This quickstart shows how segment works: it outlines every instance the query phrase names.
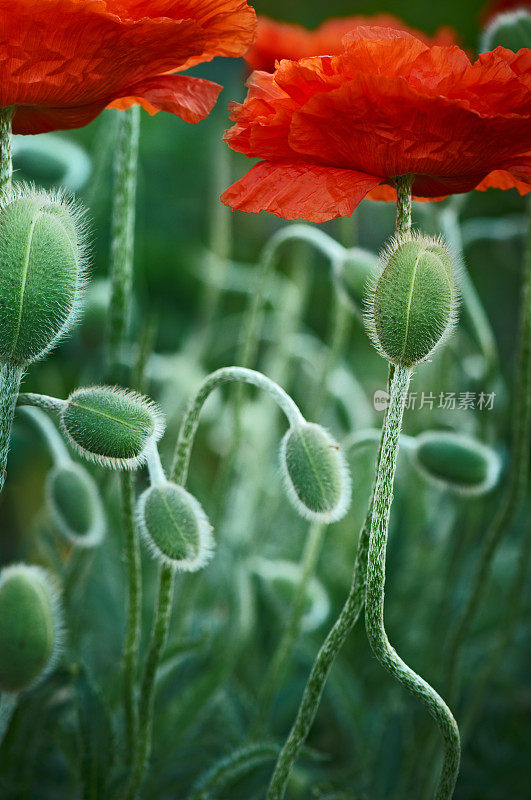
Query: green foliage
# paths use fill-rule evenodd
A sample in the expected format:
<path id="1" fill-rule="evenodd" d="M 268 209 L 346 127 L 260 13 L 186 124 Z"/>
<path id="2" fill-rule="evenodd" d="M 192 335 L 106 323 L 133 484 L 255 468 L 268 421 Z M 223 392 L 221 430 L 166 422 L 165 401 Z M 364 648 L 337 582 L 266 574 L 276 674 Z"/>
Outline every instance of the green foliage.
<path id="1" fill-rule="evenodd" d="M 146 457 L 146 451 L 162 436 L 163 422 L 161 414 L 157 406 L 144 396 L 117 388 L 101 386 L 79 389 L 72 393 L 64 405 L 61 416 L 62 427 L 73 447 L 86 458 L 115 469 L 132 468 L 143 462 Z"/>
<path id="2" fill-rule="evenodd" d="M 451 259 L 442 241 L 420 236 L 405 240 L 399 240 L 388 247 L 383 256 L 383 269 L 370 294 L 368 303 L 367 320 L 374 343 L 383 356 L 393 363 L 405 366 L 412 366 L 426 359 L 451 330 L 455 321 L 456 307 L 456 288 Z"/>
<path id="3" fill-rule="evenodd" d="M 40 678 L 51 665 L 53 655 L 58 643 L 59 625 L 55 592 L 46 573 L 38 568 L 21 564 L 4 568 L 0 576 L 0 691 L 16 693 L 28 688 Z"/>
<path id="4" fill-rule="evenodd" d="M 0 321 L 2 334 L 0 340 L 0 361 L 17 366 L 23 366 L 41 357 L 69 330 L 75 318 L 84 281 L 84 227 L 81 214 L 74 204 L 65 200 L 60 193 L 48 193 L 22 185 L 14 189 L 4 198 L 0 207 L 0 261 L 2 265 L 0 276 Z"/>

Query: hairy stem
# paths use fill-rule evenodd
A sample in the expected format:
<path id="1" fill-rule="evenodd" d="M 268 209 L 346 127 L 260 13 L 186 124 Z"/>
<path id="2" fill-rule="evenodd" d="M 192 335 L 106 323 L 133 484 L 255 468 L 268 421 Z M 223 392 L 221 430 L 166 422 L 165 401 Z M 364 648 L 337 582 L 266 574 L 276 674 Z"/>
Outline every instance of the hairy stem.
<path id="1" fill-rule="evenodd" d="M 448 800 L 452 797 L 458 773 L 460 760 L 460 740 L 457 724 L 448 706 L 429 684 L 412 670 L 398 655 L 389 642 L 384 625 L 384 597 L 386 550 L 390 513 L 393 496 L 393 488 L 399 445 L 399 440 L 405 401 L 411 375 L 411 368 L 395 367 L 391 390 L 390 406 L 385 423 L 381 454 L 375 490 L 368 556 L 366 598 L 366 626 L 369 642 L 376 657 L 395 679 L 424 703 L 436 721 L 444 740 L 444 755 L 442 768 L 435 794 L 435 800 Z"/>
<path id="2" fill-rule="evenodd" d="M 0 365 L 0 494 L 2 492 L 6 477 L 8 453 L 9 453 L 12 424 L 21 382 L 23 371 L 22 367 L 17 367 L 7 364 Z"/>
<path id="3" fill-rule="evenodd" d="M 138 106 L 134 106 L 126 111 L 121 112 L 115 160 L 115 174 L 113 200 L 110 262 L 111 294 L 107 348 L 108 369 L 114 378 L 120 371 L 130 314 L 132 291 L 135 211 L 140 113 Z"/>
<path id="4" fill-rule="evenodd" d="M 396 210 L 396 221 L 395 234 L 397 238 L 406 236 L 410 233 L 411 225 L 412 187 L 414 176 L 410 175 L 399 176 L 395 179 L 397 195 Z"/>
<path id="5" fill-rule="evenodd" d="M 5 190 L 9 188 L 11 184 L 12 174 L 12 128 L 13 108 L 2 108 L 0 111 L 0 198 Z"/>
<path id="6" fill-rule="evenodd" d="M 446 673 L 449 699 L 452 703 L 458 697 L 458 669 L 461 652 L 488 586 L 491 567 L 501 541 L 513 522 L 525 496 L 528 482 L 531 417 L 531 212 L 521 294 L 520 331 L 517 358 L 517 371 L 513 396 L 514 400 L 512 408 L 511 464 L 509 476 L 502 502 L 482 542 L 478 565 L 467 601 L 457 621 L 449 641 Z"/>
<path id="7" fill-rule="evenodd" d="M 314 523 L 309 530 L 301 562 L 301 576 L 295 591 L 286 625 L 279 643 L 271 661 L 259 694 L 255 718 L 250 736 L 256 736 L 263 726 L 272 703 L 276 691 L 284 676 L 287 662 L 300 635 L 307 590 L 309 582 L 313 576 L 320 553 L 326 529 L 326 525 Z"/>
<path id="8" fill-rule="evenodd" d="M 140 551 L 139 540 L 135 517 L 135 501 L 133 475 L 126 470 L 120 475 L 122 520 L 127 577 L 127 608 L 125 637 L 123 651 L 123 700 L 125 731 L 126 761 L 128 765 L 132 765 L 138 733 L 138 716 L 136 696 L 136 685 L 141 625 L 141 613 L 142 593 Z"/>

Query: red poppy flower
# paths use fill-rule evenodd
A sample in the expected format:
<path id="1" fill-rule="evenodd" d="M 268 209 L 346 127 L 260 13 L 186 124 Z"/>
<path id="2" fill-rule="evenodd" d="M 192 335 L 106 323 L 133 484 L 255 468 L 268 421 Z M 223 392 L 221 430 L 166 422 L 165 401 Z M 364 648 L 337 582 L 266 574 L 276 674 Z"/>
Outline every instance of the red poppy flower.
<path id="1" fill-rule="evenodd" d="M 342 37 L 356 27 L 367 25 L 390 28 L 407 31 L 428 44 L 450 45 L 456 42 L 456 34 L 451 28 L 441 27 L 432 38 L 413 28 L 408 27 L 399 19 L 389 14 L 380 14 L 373 17 L 355 16 L 343 18 L 333 18 L 325 21 L 316 30 L 309 30 L 301 25 L 276 21 L 264 16 L 259 16 L 256 37 L 254 42 L 244 56 L 251 70 L 274 71 L 276 62 L 282 59 L 298 60 L 308 57 L 322 55 L 336 55 L 342 52 Z"/>
<path id="2" fill-rule="evenodd" d="M 169 74 L 212 59 L 216 55 L 241 56 L 252 41 L 256 24 L 254 11 L 242 0 L 114 0 L 0 0 L 0 107 L 15 107 L 13 126 L 14 133 L 32 133 L 79 127 L 87 124 L 107 106 L 126 107 L 139 102 L 150 114 L 163 109 L 189 122 L 197 122 L 209 113 L 221 89 L 217 84 L 188 76 Z"/>
<path id="3" fill-rule="evenodd" d="M 379 186 L 372 199 L 393 199 L 395 176 L 414 174 L 413 194 L 416 199 L 436 198 L 490 186 L 518 188 L 523 194 L 531 189 L 531 50 L 511 51 L 500 48 L 481 55 L 473 65 L 460 47 L 430 47 L 408 33 L 382 28 L 357 28 L 344 38 L 344 51 L 340 55 L 281 62 L 273 75 L 258 71 L 252 74 L 245 103 L 232 105 L 233 126 L 224 136 L 230 147 L 250 157 L 263 159 L 221 196 L 224 204 L 249 212 L 266 211 L 288 219 L 302 218 L 317 222 L 351 214 L 363 197 Z"/>

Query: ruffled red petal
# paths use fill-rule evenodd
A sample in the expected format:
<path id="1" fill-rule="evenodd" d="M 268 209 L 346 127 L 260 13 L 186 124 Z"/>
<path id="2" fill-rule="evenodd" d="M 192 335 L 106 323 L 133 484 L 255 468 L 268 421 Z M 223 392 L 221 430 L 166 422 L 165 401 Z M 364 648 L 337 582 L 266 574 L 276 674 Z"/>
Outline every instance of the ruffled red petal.
<path id="1" fill-rule="evenodd" d="M 219 84 L 207 80 L 181 75 L 166 75 L 148 79 L 137 84 L 129 89 L 130 94 L 111 103 L 111 107 L 125 109 L 136 103 L 140 104 L 149 114 L 153 115 L 160 111 L 164 111 L 174 114 L 189 123 L 196 123 L 207 117 L 215 104 L 222 88 Z"/>
<path id="2" fill-rule="evenodd" d="M 265 211 L 289 220 L 302 218 L 312 222 L 320 223 L 342 216 L 350 216 L 366 194 L 380 182 L 380 178 L 351 170 L 336 169 L 317 165 L 290 163 L 276 164 L 264 161 L 253 166 L 245 176 L 230 187 L 222 194 L 221 200 L 224 204 L 243 211 L 257 213 Z"/>

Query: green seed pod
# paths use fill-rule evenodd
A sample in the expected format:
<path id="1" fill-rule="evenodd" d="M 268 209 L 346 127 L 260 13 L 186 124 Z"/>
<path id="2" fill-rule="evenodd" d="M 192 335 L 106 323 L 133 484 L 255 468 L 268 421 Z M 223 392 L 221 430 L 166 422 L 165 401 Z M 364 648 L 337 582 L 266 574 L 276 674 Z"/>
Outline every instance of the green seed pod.
<path id="1" fill-rule="evenodd" d="M 531 48 L 531 14 L 528 8 L 521 8 L 496 15 L 483 33 L 481 41 L 481 51 L 486 52 L 501 46 L 516 52 L 523 48 Z"/>
<path id="2" fill-rule="evenodd" d="M 47 476 L 46 487 L 47 500 L 53 520 L 62 535 L 78 547 L 95 547 L 102 541 L 105 527 L 105 518 L 102 504 L 96 483 L 86 469 L 74 462 L 56 465 Z"/>
<path id="3" fill-rule="evenodd" d="M 367 305 L 366 320 L 371 338 L 381 355 L 394 364 L 410 367 L 426 359 L 453 329 L 456 320 L 457 292 L 451 258 L 442 240 L 421 236 L 415 236 L 410 239 L 393 241 L 384 254 L 382 272 L 371 288 Z"/>
<path id="4" fill-rule="evenodd" d="M 414 463 L 422 474 L 430 481 L 458 493 L 479 495 L 487 492 L 495 486 L 500 474 L 500 460 L 493 450 L 470 437 L 460 434 L 444 431 L 430 431 L 422 434 L 416 438 L 412 452 Z"/>
<path id="5" fill-rule="evenodd" d="M 102 386 L 76 389 L 65 402 L 61 412 L 61 425 L 67 438 L 75 449 L 85 458 L 114 469 L 133 469 L 145 461 L 147 451 L 151 445 L 159 440 L 164 430 L 164 424 L 162 414 L 158 407 L 145 396 L 115 387 Z"/>
<path id="6" fill-rule="evenodd" d="M 350 476 L 346 462 L 336 442 L 324 428 L 314 423 L 303 423 L 289 428 L 281 443 L 280 458 L 281 469 L 288 497 L 297 512 L 306 519 L 327 522 L 337 521 L 346 513 L 350 504 L 351 488 Z"/>
<path id="7" fill-rule="evenodd" d="M 295 595 L 302 579 L 302 569 L 300 564 L 286 560 L 257 558 L 251 562 L 251 569 L 262 581 L 279 615 L 284 619 L 288 610 L 291 606 Z M 328 617 L 330 610 L 330 603 L 328 595 L 322 583 L 313 575 L 307 584 L 304 599 L 304 609 L 301 621 L 301 626 L 304 631 L 311 631 L 317 629 Z"/>
<path id="8" fill-rule="evenodd" d="M 3 568 L 0 574 L 0 691 L 17 693 L 32 686 L 50 671 L 56 659 L 62 638 L 62 629 L 57 592 L 48 573 L 37 567 L 20 564 Z"/>
<path id="9" fill-rule="evenodd" d="M 379 263 L 378 257 L 370 251 L 359 248 L 351 248 L 345 252 L 344 257 L 338 266 L 338 276 L 340 285 L 353 308 L 358 311 L 363 306 L 367 283 L 377 270 Z"/>
<path id="10" fill-rule="evenodd" d="M 23 367 L 43 356 L 69 331 L 79 311 L 81 293 L 85 283 L 85 228 L 82 215 L 76 205 L 58 193 L 49 193 L 23 185 L 9 192 L 0 205 L 0 345 L 0 361 L 18 367 Z"/>
<path id="11" fill-rule="evenodd" d="M 140 530 L 153 555 L 162 562 L 172 565 L 180 571 L 194 572 L 203 567 L 212 557 L 214 545 L 210 524 L 199 502 L 181 486 L 170 482 L 153 484 L 139 498 L 137 511 Z"/>

